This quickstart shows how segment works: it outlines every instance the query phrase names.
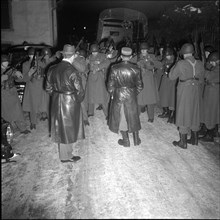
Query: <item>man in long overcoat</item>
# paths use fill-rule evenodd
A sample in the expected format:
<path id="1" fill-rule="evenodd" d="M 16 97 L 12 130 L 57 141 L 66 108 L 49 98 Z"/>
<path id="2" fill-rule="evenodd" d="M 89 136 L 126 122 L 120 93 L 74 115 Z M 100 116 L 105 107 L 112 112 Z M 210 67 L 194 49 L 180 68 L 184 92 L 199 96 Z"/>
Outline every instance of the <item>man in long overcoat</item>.
<path id="1" fill-rule="evenodd" d="M 120 130 L 123 139 L 118 140 L 119 145 L 123 145 L 125 147 L 130 147 L 130 142 L 128 133 L 133 133 L 134 145 L 138 145 L 142 142 L 139 137 L 139 131 L 141 128 L 140 120 L 138 110 L 137 96 L 143 88 L 143 83 L 141 77 L 140 69 L 136 64 L 129 62 L 132 56 L 132 49 L 127 47 L 123 47 L 121 51 L 121 55 L 122 61 L 111 66 L 108 80 L 107 84 L 107 88 L 111 96 L 110 108 L 109 113 L 109 119 L 108 124 L 111 131 L 116 133 Z"/>
<path id="2" fill-rule="evenodd" d="M 23 101 L 23 106 L 22 104 L 23 111 L 29 112 L 30 114 L 30 129 L 36 129 L 37 119 L 38 121 L 38 116 L 40 115 L 42 107 L 42 99 L 46 94 L 44 93 L 46 93 L 43 87 L 43 81 L 44 81 L 42 73 L 42 68 L 39 64 L 39 59 L 38 52 L 36 52 L 34 48 L 30 47 L 29 49 L 28 47 L 28 54 L 30 58 L 29 60 L 23 63 L 22 68 L 23 77 L 20 81 L 26 83 Z"/>
<path id="3" fill-rule="evenodd" d="M 160 81 L 159 87 L 160 105 L 163 109 L 163 110 L 162 114 L 158 115 L 159 118 L 168 118 L 168 123 L 173 123 L 174 121 L 175 100 L 175 96 L 176 90 L 175 92 L 176 86 L 176 84 L 177 80 L 170 80 L 168 76 L 168 74 L 175 62 L 175 58 L 174 51 L 172 48 L 169 47 L 164 50 L 164 58 L 162 61 L 163 66 L 162 71 L 162 75 Z"/>
<path id="4" fill-rule="evenodd" d="M 59 157 L 62 162 L 74 162 L 80 159 L 80 156 L 72 156 L 72 146 L 77 140 L 86 138 L 85 137 L 83 121 L 83 117 L 81 109 L 81 103 L 84 97 L 84 91 L 81 79 L 79 73 L 76 69 L 72 64 L 74 59 L 76 56 L 75 51 L 75 47 L 67 44 L 65 44 L 62 52 L 64 57 L 61 62 L 49 68 L 46 84 L 46 89 L 51 95 L 51 135 L 53 142 L 58 143 L 59 153 Z"/>
<path id="5" fill-rule="evenodd" d="M 193 55 L 194 49 L 193 44 L 187 43 L 182 46 L 181 51 L 183 55 L 184 59 L 177 62 L 175 66 L 172 68 L 169 74 L 169 78 L 172 80 L 179 78 L 177 89 L 176 119 L 175 125 L 179 128 L 180 140 L 178 141 L 174 141 L 173 144 L 174 146 L 178 146 L 184 149 L 188 148 L 187 147 L 187 133 L 191 130 L 191 137 L 188 143 L 194 145 L 198 145 L 198 132 L 200 124 L 200 110 L 199 99 L 200 93 L 199 84 L 204 82 L 204 68 L 203 63 L 199 60 L 195 60 Z"/>
<path id="6" fill-rule="evenodd" d="M 137 60 L 137 65 L 140 67 L 144 88 L 138 95 L 139 114 L 141 112 L 141 108 L 146 107 L 147 104 L 148 122 L 152 123 L 154 120 L 154 108 L 156 103 L 158 102 L 159 96 L 155 81 L 154 74 L 154 70 L 156 66 L 154 62 L 155 60 L 156 62 L 156 58 L 153 54 L 149 54 L 148 51 L 149 47 L 147 43 L 143 42 L 140 46 L 141 53 Z"/>
<path id="7" fill-rule="evenodd" d="M 106 56 L 106 54 L 99 52 L 99 48 L 97 44 L 92 44 L 90 48 L 91 53 L 87 58 L 87 63 L 89 67 L 89 73 L 88 77 L 87 88 L 88 106 L 88 116 L 93 116 L 94 114 L 94 110 L 95 104 L 102 105 L 102 108 L 106 118 L 108 114 L 108 109 L 109 95 L 106 88 L 106 82 L 105 84 L 106 78 L 107 70 L 110 64 L 109 60 Z"/>
<path id="8" fill-rule="evenodd" d="M 88 66 L 86 62 L 86 51 L 82 49 L 78 51 L 78 55 L 74 60 L 72 64 L 75 68 L 79 71 L 82 82 L 83 88 L 85 91 L 85 95 L 83 101 L 81 102 L 81 106 L 83 115 L 83 119 L 84 123 L 85 126 L 90 125 L 88 119 L 88 97 L 87 99 L 88 94 L 86 92 L 86 88 L 88 76 Z"/>
<path id="9" fill-rule="evenodd" d="M 20 78 L 24 78 L 21 72 L 13 69 L 14 68 L 8 69 L 9 61 L 9 57 L 6 55 L 2 55 L 1 58 L 1 117 L 5 120 L 9 122 L 13 125 L 18 127 L 20 133 L 26 134 L 30 133 L 30 131 L 26 129 L 26 124 L 21 104 L 14 81 Z"/>
<path id="10" fill-rule="evenodd" d="M 220 118 L 219 114 L 220 106 L 220 101 L 219 88 L 220 84 L 219 69 L 219 52 L 215 51 L 217 52 L 211 52 L 209 56 L 208 57 L 207 63 L 209 63 L 209 69 L 205 71 L 205 83 L 203 102 L 203 121 L 207 129 L 206 134 L 199 140 L 207 142 L 212 142 L 214 141 L 214 137 L 219 135 L 218 132 L 218 127 L 220 123 Z"/>

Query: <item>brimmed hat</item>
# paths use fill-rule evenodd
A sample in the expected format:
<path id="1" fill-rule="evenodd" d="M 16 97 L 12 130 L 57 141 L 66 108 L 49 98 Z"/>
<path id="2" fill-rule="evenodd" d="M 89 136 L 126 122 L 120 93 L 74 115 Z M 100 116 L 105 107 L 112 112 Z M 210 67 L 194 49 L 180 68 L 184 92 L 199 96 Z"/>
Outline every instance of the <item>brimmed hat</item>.
<path id="1" fill-rule="evenodd" d="M 63 54 L 71 55 L 75 54 L 75 46 L 73 45 L 66 44 L 65 46 L 64 44 L 63 51 L 60 52 Z"/>
<path id="2" fill-rule="evenodd" d="M 122 47 L 121 51 L 121 55 L 126 56 L 131 56 L 132 54 L 132 49 L 128 47 Z"/>

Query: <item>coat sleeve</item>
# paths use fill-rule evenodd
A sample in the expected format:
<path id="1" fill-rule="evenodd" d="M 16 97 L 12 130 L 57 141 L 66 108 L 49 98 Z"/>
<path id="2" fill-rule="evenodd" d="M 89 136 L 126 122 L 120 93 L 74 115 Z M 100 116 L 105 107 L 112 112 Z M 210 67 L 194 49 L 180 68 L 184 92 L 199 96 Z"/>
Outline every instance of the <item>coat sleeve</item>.
<path id="1" fill-rule="evenodd" d="M 106 57 L 105 57 L 100 64 L 97 65 L 99 70 L 101 70 L 105 68 L 107 69 L 110 64 L 110 60 Z"/>
<path id="2" fill-rule="evenodd" d="M 80 73 L 85 72 L 87 64 L 86 65 L 86 60 L 82 59 L 84 58 L 76 57 L 73 62 L 72 64 Z"/>
<path id="3" fill-rule="evenodd" d="M 181 68 L 179 67 L 181 67 L 181 63 L 180 62 L 182 61 L 180 61 L 176 63 L 171 69 L 169 73 L 169 79 L 174 80 L 175 80 L 180 76 L 181 72 Z"/>
<path id="4" fill-rule="evenodd" d="M 114 68 L 112 67 L 111 66 L 110 71 L 107 85 L 107 89 L 108 91 L 111 95 L 112 96 L 114 92 L 115 88 L 114 85 L 115 85 L 114 74 Z"/>
<path id="5" fill-rule="evenodd" d="M 81 78 L 78 73 L 72 73 L 70 77 L 70 79 L 72 82 L 76 90 L 76 98 L 78 102 L 82 102 L 84 98 L 85 94 L 85 91 L 84 91 Z"/>
<path id="6" fill-rule="evenodd" d="M 30 81 L 30 77 L 28 75 L 29 69 L 29 65 L 27 63 L 23 63 L 22 67 L 22 71 L 23 77 L 22 79 L 18 79 L 15 81 L 20 82 L 26 82 Z"/>
<path id="7" fill-rule="evenodd" d="M 51 95 L 53 91 L 53 88 L 51 82 L 52 69 L 51 68 L 48 70 L 48 74 L 46 75 L 46 79 L 45 88 L 46 92 L 50 94 Z"/>
<path id="8" fill-rule="evenodd" d="M 137 73 L 136 84 L 137 91 L 137 95 L 140 93 L 143 88 L 143 83 L 140 70 L 138 69 Z"/>

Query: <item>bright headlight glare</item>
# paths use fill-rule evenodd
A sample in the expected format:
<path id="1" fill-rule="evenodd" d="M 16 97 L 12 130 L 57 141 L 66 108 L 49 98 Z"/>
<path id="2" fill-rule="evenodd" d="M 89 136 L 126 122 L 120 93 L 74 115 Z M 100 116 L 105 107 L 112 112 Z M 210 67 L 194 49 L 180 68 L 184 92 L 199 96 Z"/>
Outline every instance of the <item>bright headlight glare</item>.
<path id="1" fill-rule="evenodd" d="M 14 135 L 13 130 L 10 124 L 7 126 L 6 136 L 7 140 L 7 142 L 10 144 L 12 142 L 13 136 Z"/>

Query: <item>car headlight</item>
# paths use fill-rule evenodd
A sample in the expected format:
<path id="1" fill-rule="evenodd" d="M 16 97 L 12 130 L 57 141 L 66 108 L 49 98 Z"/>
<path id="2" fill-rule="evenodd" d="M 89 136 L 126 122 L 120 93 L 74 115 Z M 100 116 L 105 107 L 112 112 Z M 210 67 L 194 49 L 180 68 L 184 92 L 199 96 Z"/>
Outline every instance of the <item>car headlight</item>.
<path id="1" fill-rule="evenodd" d="M 13 129 L 11 124 L 9 124 L 7 125 L 6 134 L 7 142 L 10 144 L 12 142 L 14 134 Z"/>

